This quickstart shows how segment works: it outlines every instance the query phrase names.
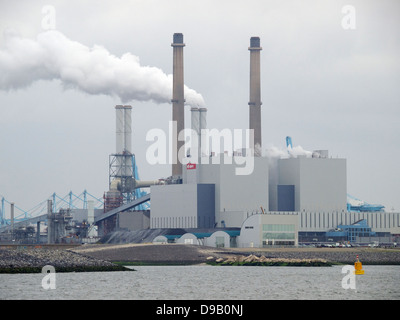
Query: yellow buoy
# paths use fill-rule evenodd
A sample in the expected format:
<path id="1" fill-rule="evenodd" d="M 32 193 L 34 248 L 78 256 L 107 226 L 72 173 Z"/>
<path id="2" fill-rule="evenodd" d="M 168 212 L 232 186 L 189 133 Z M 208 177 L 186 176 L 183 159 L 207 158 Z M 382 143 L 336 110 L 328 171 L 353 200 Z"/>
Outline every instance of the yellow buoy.
<path id="1" fill-rule="evenodd" d="M 359 258 L 357 254 L 357 259 L 354 265 L 355 269 L 355 273 L 356 275 L 360 275 L 364 274 L 364 270 L 362 268 L 362 264 L 359 260 Z"/>

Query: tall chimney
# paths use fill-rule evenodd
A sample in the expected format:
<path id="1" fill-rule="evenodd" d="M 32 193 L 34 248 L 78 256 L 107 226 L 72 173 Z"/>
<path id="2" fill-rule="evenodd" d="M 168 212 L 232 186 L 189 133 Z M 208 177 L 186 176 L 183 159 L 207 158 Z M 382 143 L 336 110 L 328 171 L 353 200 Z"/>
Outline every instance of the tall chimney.
<path id="1" fill-rule="evenodd" d="M 132 120 L 131 117 L 132 107 L 129 105 L 115 105 L 116 115 L 116 172 L 117 176 L 128 176 L 132 175 L 132 171 L 131 160 L 130 156 L 132 153 L 132 129 L 131 124 Z"/>
<path id="2" fill-rule="evenodd" d="M 116 154 L 131 153 L 132 149 L 132 144 L 131 139 L 132 133 L 131 124 L 132 120 L 131 117 L 132 107 L 129 105 L 115 105 L 116 115 Z"/>
<path id="3" fill-rule="evenodd" d="M 200 163 L 198 162 L 200 155 L 200 137 L 201 139 L 200 132 L 200 115 L 199 108 L 197 107 L 192 107 L 191 110 L 191 127 L 192 131 L 191 150 L 190 154 L 192 159 L 191 160 L 192 163 Z"/>
<path id="4" fill-rule="evenodd" d="M 124 108 L 124 151 L 127 153 L 131 154 L 132 152 L 132 115 L 131 117 L 132 111 L 132 107 L 129 105 L 125 105 Z"/>
<path id="5" fill-rule="evenodd" d="M 183 42 L 183 33 L 175 33 L 173 36 L 173 42 L 171 45 L 173 48 L 173 77 L 172 116 L 173 123 L 176 128 L 177 136 L 173 138 L 172 150 L 173 154 L 172 175 L 175 176 L 182 176 L 182 160 L 184 156 L 184 151 L 179 155 L 179 151 L 184 145 L 184 141 L 178 141 L 179 134 L 185 128 L 184 121 L 184 76 L 183 53 L 183 48 L 185 45 Z"/>
<path id="6" fill-rule="evenodd" d="M 250 52 L 250 91 L 249 112 L 249 129 L 254 129 L 254 145 L 251 145 L 251 147 L 254 151 L 254 156 L 261 156 L 261 103 L 260 72 L 260 52 L 262 49 L 260 46 L 260 37 L 251 37 L 250 42 L 250 47 L 248 48 Z"/>
<path id="7" fill-rule="evenodd" d="M 116 107 L 115 105 L 116 115 L 116 154 L 121 154 L 123 153 L 124 145 L 124 107 L 121 105 L 117 105 Z"/>
<path id="8" fill-rule="evenodd" d="M 200 125 L 199 130 L 200 134 L 199 143 L 199 151 L 200 157 L 207 157 L 209 156 L 208 143 L 206 140 L 208 135 L 205 131 L 207 128 L 207 108 L 202 107 L 204 108 L 199 108 L 200 118 L 199 116 L 200 121 Z"/>

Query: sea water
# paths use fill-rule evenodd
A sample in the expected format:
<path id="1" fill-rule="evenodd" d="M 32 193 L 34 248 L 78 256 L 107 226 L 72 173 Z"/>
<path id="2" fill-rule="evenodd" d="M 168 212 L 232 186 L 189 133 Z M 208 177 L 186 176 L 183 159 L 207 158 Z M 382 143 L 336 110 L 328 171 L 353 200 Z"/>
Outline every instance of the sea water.
<path id="1" fill-rule="evenodd" d="M 350 288 L 343 285 L 343 278 L 347 276 L 343 271 L 343 266 L 321 267 L 272 267 L 250 266 L 218 266 L 197 265 L 193 266 L 141 266 L 133 267 L 136 271 L 109 272 L 55 273 L 53 278 L 54 282 L 54 287 L 43 286 L 44 274 L 0 274 L 0 299 L 35 300 L 69 299 L 76 300 L 102 299 L 109 300 L 123 299 L 142 300 L 278 300 L 286 299 L 295 300 L 340 300 L 344 299 L 361 300 L 395 300 L 400 299 L 400 266 L 372 266 L 364 265 L 365 275 L 355 275 L 355 288 Z"/>

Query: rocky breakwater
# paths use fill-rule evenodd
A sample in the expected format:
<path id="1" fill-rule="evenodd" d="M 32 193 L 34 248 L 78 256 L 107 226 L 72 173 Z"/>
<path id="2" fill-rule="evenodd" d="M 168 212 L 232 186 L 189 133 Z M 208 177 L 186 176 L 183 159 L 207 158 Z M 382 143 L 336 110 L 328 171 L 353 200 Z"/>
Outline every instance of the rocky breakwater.
<path id="1" fill-rule="evenodd" d="M 42 272 L 42 268 L 47 265 L 53 266 L 56 272 L 76 272 L 99 271 L 125 271 L 130 269 L 128 269 L 110 262 L 97 259 L 64 249 L 38 248 L 32 248 L 26 249 L 2 248 L 0 251 L 0 273 L 38 273 Z"/>
<path id="2" fill-rule="evenodd" d="M 221 258 L 215 258 L 211 256 L 207 258 L 207 264 L 213 265 L 228 266 L 331 266 L 333 262 L 330 262 L 324 259 L 316 258 L 311 259 L 289 258 L 268 258 L 263 255 L 259 257 L 255 255 L 251 254 L 247 256 L 240 255 L 238 256 L 232 256 L 225 259 L 220 257 Z"/>
<path id="3" fill-rule="evenodd" d="M 373 248 L 359 247 L 354 248 L 284 248 L 251 250 L 247 252 L 240 252 L 240 254 L 250 255 L 251 254 L 259 256 L 262 254 L 270 258 L 304 259 L 321 259 L 329 261 L 333 263 L 342 264 L 354 264 L 358 255 L 361 262 L 366 265 L 400 265 L 400 250 L 396 249 Z"/>

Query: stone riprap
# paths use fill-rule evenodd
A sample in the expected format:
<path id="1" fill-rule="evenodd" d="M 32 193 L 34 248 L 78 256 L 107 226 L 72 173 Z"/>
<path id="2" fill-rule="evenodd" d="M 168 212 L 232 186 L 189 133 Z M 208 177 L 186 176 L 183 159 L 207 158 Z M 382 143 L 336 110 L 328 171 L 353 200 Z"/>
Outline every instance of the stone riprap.
<path id="1" fill-rule="evenodd" d="M 400 249 L 360 248 L 215 248 L 195 245 L 175 244 L 107 244 L 97 245 L 95 244 L 77 247 L 71 250 L 100 259 L 111 261 L 121 261 L 140 264 L 188 264 L 205 263 L 210 262 L 209 257 L 213 257 L 214 261 L 221 259 L 237 258 L 241 256 L 246 257 L 251 255 L 271 259 L 281 260 L 285 259 L 298 260 L 323 260 L 331 263 L 348 264 L 354 264 L 357 254 L 363 264 L 375 264 L 380 265 L 385 264 L 400 265 Z"/>
<path id="2" fill-rule="evenodd" d="M 22 250 L 18 249 L 2 248 L 0 251 L 0 273 L 34 273 L 41 272 L 43 267 L 47 265 L 53 266 L 56 272 L 71 272 L 94 271 L 114 271 L 129 270 L 111 262 L 98 259 L 63 249 L 31 248 Z"/>
<path id="3" fill-rule="evenodd" d="M 119 265 L 121 264 L 184 265 L 207 263 L 217 264 L 248 265 L 322 265 L 328 265 L 336 263 L 343 264 L 354 264 L 357 254 L 364 265 L 372 264 L 379 265 L 400 265 L 400 249 L 360 248 L 216 248 L 192 245 L 176 244 L 93 244 L 79 246 L 72 248 L 46 247 L 38 248 L 32 247 L 23 249 L 13 248 L 0 248 L 0 273 L 15 273 L 40 272 L 45 265 L 55 266 L 56 272 L 102 271 L 131 270 Z"/>
<path id="4" fill-rule="evenodd" d="M 268 258 L 283 259 L 320 259 L 341 264 L 353 264 L 355 263 L 357 255 L 364 265 L 400 265 L 400 249 L 389 249 L 356 247 L 354 248 L 303 248 L 291 249 L 287 248 L 285 249 L 247 250 L 240 253 L 243 255 L 250 255 L 250 254 L 259 256 L 263 255 Z"/>
<path id="5" fill-rule="evenodd" d="M 208 257 L 207 263 L 211 265 L 230 266 L 331 266 L 333 263 L 324 259 L 317 258 L 311 259 L 289 258 L 268 258 L 263 255 L 258 256 L 251 254 L 247 256 L 240 255 L 238 256 L 232 256 L 226 259 L 222 258 L 216 258 L 216 259 L 212 256 Z"/>

